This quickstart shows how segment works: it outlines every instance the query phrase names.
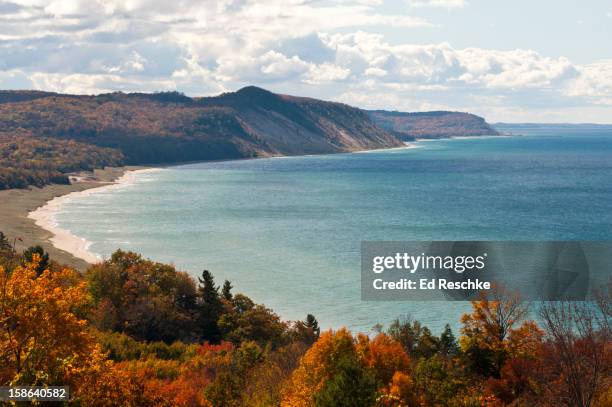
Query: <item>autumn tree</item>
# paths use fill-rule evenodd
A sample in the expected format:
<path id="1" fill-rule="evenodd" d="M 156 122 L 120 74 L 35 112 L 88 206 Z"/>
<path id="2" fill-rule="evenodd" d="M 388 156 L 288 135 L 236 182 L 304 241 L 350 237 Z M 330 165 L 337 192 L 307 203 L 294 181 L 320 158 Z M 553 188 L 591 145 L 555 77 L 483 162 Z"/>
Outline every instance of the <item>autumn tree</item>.
<path id="1" fill-rule="evenodd" d="M 202 334 L 197 321 L 197 294 L 194 281 L 188 274 L 178 271 L 172 266 L 150 261 L 135 253 L 117 250 L 110 259 L 89 268 L 86 274 L 89 291 L 93 298 L 95 307 L 91 317 L 97 328 L 123 332 L 141 340 L 173 342 L 178 339 L 189 341 L 199 339 Z"/>
<path id="2" fill-rule="evenodd" d="M 40 256 L 34 253 L 32 262 L 16 267 L 10 275 L 0 269 L 0 329 L 2 330 L 0 342 L 0 378 L 2 383 L 16 385 L 59 384 L 65 383 L 71 375 L 77 372 L 89 363 L 97 348 L 94 342 L 84 329 L 86 322 L 77 316 L 81 314 L 88 301 L 85 283 L 79 279 L 75 272 L 65 269 L 57 273 L 51 273 L 46 269 L 40 276 L 36 275 L 40 267 Z"/>
<path id="3" fill-rule="evenodd" d="M 0 267 L 0 385 L 20 385 L 65 385 L 70 386 L 71 398 L 78 403 L 90 406 L 104 406 L 121 405 L 142 406 L 151 405 L 151 399 L 141 391 L 141 383 L 126 372 L 117 370 L 113 362 L 108 360 L 88 330 L 87 323 L 81 316 L 90 303 L 84 281 L 75 271 L 64 269 L 52 273 L 45 269 L 39 274 L 41 260 L 38 253 L 33 252 L 32 261 L 16 267 L 10 274 Z"/>
<path id="4" fill-rule="evenodd" d="M 414 320 L 409 316 L 402 318 L 398 318 L 393 321 L 386 333 L 403 345 L 405 351 L 413 358 L 425 357 L 429 357 L 439 352 L 441 348 L 440 338 L 434 336 L 430 330 L 418 321 Z M 445 338 L 447 341 L 451 338 Z M 450 343 L 444 344 L 450 346 Z"/>
<path id="5" fill-rule="evenodd" d="M 278 315 L 268 308 L 260 304 L 256 304 L 249 298 L 242 294 L 236 294 L 232 301 L 232 307 L 221 315 L 218 321 L 218 327 L 223 338 L 236 344 L 247 341 L 254 341 L 258 343 L 262 346 L 268 344 L 275 347 L 285 344 L 287 339 L 286 332 L 288 327 L 286 323 L 282 321 Z"/>
<path id="6" fill-rule="evenodd" d="M 327 383 L 338 375 L 342 375 L 339 365 L 340 360 L 344 360 L 344 367 L 350 368 L 356 365 L 348 361 L 357 359 L 354 341 L 349 331 L 342 329 L 334 333 L 330 331 L 323 333 L 319 339 L 308 351 L 301 360 L 300 364 L 293 374 L 283 399 L 282 405 L 294 407 L 305 407 L 313 405 L 317 396 L 324 388 Z M 366 395 L 366 400 L 370 400 L 370 396 Z"/>
<path id="7" fill-rule="evenodd" d="M 457 394 L 464 390 L 469 379 L 462 377 L 461 372 L 457 371 L 454 365 L 447 360 L 441 355 L 435 355 L 431 357 L 419 359 L 413 369 L 412 382 L 413 391 L 418 395 L 418 399 L 425 405 L 430 406 L 445 406 L 450 404 Z"/>
<path id="8" fill-rule="evenodd" d="M 610 286 L 608 291 L 598 298 L 597 303 L 590 302 L 560 301 L 543 303 L 540 308 L 540 315 L 546 331 L 546 340 L 543 357 L 546 361 L 543 369 L 544 385 L 547 389 L 546 398 L 553 400 L 560 405 L 585 407 L 590 406 L 607 391 L 612 383 L 612 333 L 610 329 Z"/>
<path id="9" fill-rule="evenodd" d="M 407 375 L 409 371 L 409 359 L 401 344 L 385 334 L 380 334 L 371 341 L 366 335 L 360 335 L 355 339 L 345 328 L 335 332 L 329 331 L 323 334 L 306 353 L 289 381 L 282 404 L 287 406 L 336 405 L 368 406 L 373 404 L 378 396 L 388 395 L 397 372 Z"/>
<path id="10" fill-rule="evenodd" d="M 245 384 L 242 389 L 242 398 L 251 401 L 249 405 L 256 406 L 277 406 L 281 404 L 284 387 L 294 371 L 299 364 L 301 358 L 308 349 L 308 345 L 300 341 L 296 341 L 272 350 L 268 350 L 264 361 L 256 366 L 251 372 L 249 380 Z"/>
<path id="11" fill-rule="evenodd" d="M 363 334 L 358 335 L 356 343 L 356 350 L 363 365 L 366 369 L 372 371 L 379 382 L 385 385 L 389 383 L 396 371 L 408 372 L 410 365 L 410 358 L 404 350 L 401 344 L 388 335 L 381 332 L 372 339 Z"/>
<path id="12" fill-rule="evenodd" d="M 467 363 L 471 366 L 472 370 L 485 376 L 492 376 L 499 377 L 499 372 L 509 354 L 508 341 L 509 336 L 513 329 L 523 320 L 527 313 L 528 307 L 517 294 L 510 293 L 500 287 L 495 287 L 490 299 L 486 292 L 481 293 L 478 300 L 472 301 L 472 313 L 462 315 L 461 321 L 463 325 L 462 329 L 461 346 L 466 358 Z"/>

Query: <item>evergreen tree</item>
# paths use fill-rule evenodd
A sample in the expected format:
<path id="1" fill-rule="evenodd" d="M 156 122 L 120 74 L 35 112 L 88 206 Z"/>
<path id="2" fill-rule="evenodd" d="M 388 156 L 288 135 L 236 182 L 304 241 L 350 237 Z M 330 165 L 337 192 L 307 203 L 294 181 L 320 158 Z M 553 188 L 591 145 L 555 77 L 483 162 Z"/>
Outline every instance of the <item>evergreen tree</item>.
<path id="1" fill-rule="evenodd" d="M 39 258 L 40 259 L 35 271 L 36 271 L 37 276 L 40 276 L 43 272 L 49 268 L 49 254 L 39 245 L 35 246 L 32 246 L 26 249 L 23 253 L 24 259 L 27 263 L 31 263 L 33 259 L 34 254 L 38 254 Z"/>
<path id="2" fill-rule="evenodd" d="M 202 275 L 198 280 L 199 316 L 203 339 L 213 342 L 218 342 L 221 338 L 218 322 L 222 309 L 222 305 L 218 286 L 214 283 L 214 278 L 211 272 L 207 270 L 203 270 Z"/>
<path id="3" fill-rule="evenodd" d="M 199 284 L 198 289 L 201 299 L 204 303 L 212 305 L 219 302 L 219 287 L 215 284 L 213 276 L 211 272 L 207 270 L 203 270 L 201 277 L 198 277 Z"/>
<path id="4" fill-rule="evenodd" d="M 449 324 L 446 324 L 445 328 L 440 337 L 440 353 L 444 356 L 449 356 L 451 357 L 457 355 L 459 351 L 459 348 L 456 340 L 454 334 L 453 334 Z"/>
<path id="5" fill-rule="evenodd" d="M 313 338 L 313 342 L 317 340 L 319 338 L 320 334 L 320 328 L 317 320 L 312 314 L 308 314 L 304 322 L 304 326 L 309 329 L 312 333 Z"/>
<path id="6" fill-rule="evenodd" d="M 422 327 L 420 335 L 417 341 L 416 347 L 414 350 L 414 357 L 423 357 L 428 358 L 434 355 L 439 352 L 440 346 L 440 339 L 432 334 L 428 327 Z"/>
<path id="7" fill-rule="evenodd" d="M 314 396 L 315 406 L 320 407 L 360 407 L 358 406 L 368 407 L 375 404 L 377 385 L 375 377 L 369 372 L 363 368 L 357 359 L 349 356 L 343 356 L 338 361 L 336 366 L 337 372 L 330 380 L 326 382 L 321 390 Z"/>
<path id="8" fill-rule="evenodd" d="M 9 241 L 7 236 L 2 232 L 0 230 L 0 252 L 7 252 L 12 251 L 12 246 Z"/>
<path id="9" fill-rule="evenodd" d="M 8 239 L 8 237 L 2 232 L 0 232 L 0 265 L 4 265 L 7 271 L 12 269 L 11 264 L 12 264 L 12 260 L 15 256 L 15 252 L 13 246 Z"/>
<path id="10" fill-rule="evenodd" d="M 228 301 L 231 301 L 233 297 L 231 290 L 233 287 L 230 281 L 229 280 L 225 280 L 225 281 L 222 288 L 222 298 Z"/>

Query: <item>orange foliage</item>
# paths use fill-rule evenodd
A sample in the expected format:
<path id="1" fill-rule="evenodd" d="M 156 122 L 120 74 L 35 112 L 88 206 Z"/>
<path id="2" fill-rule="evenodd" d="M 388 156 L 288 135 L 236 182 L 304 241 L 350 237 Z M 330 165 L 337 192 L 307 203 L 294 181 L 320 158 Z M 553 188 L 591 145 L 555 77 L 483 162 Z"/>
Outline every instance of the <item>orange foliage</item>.
<path id="1" fill-rule="evenodd" d="M 575 306 L 549 310 L 547 337 L 534 321 L 520 322 L 526 311 L 517 297 L 498 293 L 492 301 L 484 296 L 472 303 L 474 312 L 463 316 L 462 352 L 450 355 L 439 350 L 432 356 L 414 356 L 414 365 L 400 342 L 383 332 L 373 338 L 360 334 L 355 337 L 346 329 L 326 332 L 306 351 L 307 344 L 294 339 L 287 345 L 264 345 L 244 339 L 216 344 L 145 342 L 121 333 L 92 331 L 84 317 L 89 314 L 100 327 L 113 327 L 126 304 L 148 298 L 152 288 L 175 287 L 180 293 L 195 294 L 193 283 L 170 267 L 151 263 L 136 273 L 143 260 L 134 253 L 116 256 L 109 273 L 96 273 L 103 266 L 93 266 L 86 280 L 70 269 L 44 270 L 39 253 L 34 253 L 31 260 L 8 271 L 0 267 L 0 385 L 68 385 L 74 402 L 88 406 L 178 406 L 209 407 L 213 405 L 278 405 L 296 407 L 316 405 L 356 405 L 403 406 L 474 405 L 491 406 L 514 405 L 609 405 L 612 362 L 609 327 L 601 322 L 589 325 L 592 309 Z M 194 310 L 195 296 L 178 295 L 187 310 Z M 274 324 L 264 328 L 259 324 L 259 339 L 278 329 Z M 160 287 L 145 283 L 145 274 L 159 277 Z M 253 302 L 237 294 L 236 298 L 253 309 Z M 571 317 L 584 332 L 577 332 L 567 321 Z M 98 299 L 96 312 L 91 312 L 94 298 Z M 116 276 L 131 275 L 125 282 Z M 274 314 L 268 320 L 278 321 Z"/>
<path id="2" fill-rule="evenodd" d="M 361 333 L 358 337 L 357 351 L 361 358 L 365 367 L 374 371 L 376 377 L 383 383 L 389 383 L 397 371 L 403 372 L 408 371 L 410 364 L 410 360 L 400 343 L 394 340 L 389 336 L 383 333 L 379 333 L 372 341 L 366 336 Z"/>
<path id="3" fill-rule="evenodd" d="M 381 390 L 390 389 L 388 393 L 398 397 L 404 401 L 407 397 L 405 393 L 409 391 L 411 379 L 408 375 L 410 360 L 400 343 L 385 334 L 380 334 L 371 340 L 367 335 L 359 335 L 355 340 L 350 332 L 345 329 L 341 329 L 335 332 L 330 331 L 323 333 L 301 360 L 299 366 L 294 372 L 288 385 L 282 402 L 282 406 L 308 406 L 313 404 L 314 397 L 337 372 L 338 362 L 344 357 L 356 357 L 364 370 L 372 373 Z"/>
<path id="4" fill-rule="evenodd" d="M 517 328 L 510 330 L 508 341 L 508 347 L 510 355 L 513 357 L 535 358 L 541 349 L 544 333 L 537 325 L 534 321 L 526 321 Z"/>
<path id="5" fill-rule="evenodd" d="M 89 303 L 85 284 L 74 271 L 67 269 L 56 272 L 44 271 L 40 277 L 35 276 L 40 257 L 34 254 L 34 261 L 24 266 L 18 266 L 10 274 L 0 268 L 0 338 L 0 381 L 4 383 L 28 385 L 43 384 L 58 384 L 70 381 L 81 373 L 84 368 L 96 362 L 99 347 L 85 329 L 86 321 L 77 315 Z"/>
<path id="6" fill-rule="evenodd" d="M 379 403 L 385 406 L 402 407 L 424 405 L 418 402 L 414 383 L 411 377 L 403 372 L 398 371 L 393 374 L 388 390 L 384 392 L 378 399 Z"/>
<path id="7" fill-rule="evenodd" d="M 32 262 L 17 267 L 10 273 L 0 267 L 0 384 L 5 385 L 70 385 L 71 397 L 87 406 L 151 405 L 152 400 L 143 390 L 142 383 L 125 371 L 120 369 L 102 353 L 100 346 L 89 333 L 86 321 L 79 316 L 84 314 L 90 300 L 84 282 L 76 272 L 68 269 L 53 272 L 46 270 L 37 278 L 36 271 L 41 257 L 35 254 Z"/>

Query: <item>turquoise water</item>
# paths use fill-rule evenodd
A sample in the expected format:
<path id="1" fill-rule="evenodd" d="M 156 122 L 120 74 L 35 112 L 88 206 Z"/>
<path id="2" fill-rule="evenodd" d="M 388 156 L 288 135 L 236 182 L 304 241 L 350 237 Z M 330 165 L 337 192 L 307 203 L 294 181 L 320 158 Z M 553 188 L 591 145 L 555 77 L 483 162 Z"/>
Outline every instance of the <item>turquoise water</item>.
<path id="1" fill-rule="evenodd" d="M 71 198 L 56 217 L 60 226 L 92 242 L 91 251 L 107 256 L 118 248 L 135 250 L 155 260 L 169 262 L 197 276 L 205 267 L 213 272 L 219 283 L 228 278 L 238 290 L 276 310 L 284 319 L 303 319 L 307 313 L 313 313 L 324 327 L 348 326 L 353 330 L 367 332 L 377 323 L 388 324 L 394 317 L 410 314 L 438 332 L 448 321 L 456 328 L 460 314 L 470 308 L 465 302 L 361 302 L 360 297 L 360 241 L 365 240 L 612 240 L 612 135 L 590 132 L 555 134 L 542 133 L 521 137 L 445 140 L 418 143 L 419 148 L 349 154 L 204 163 L 175 167 L 157 172 L 136 174 L 133 184 Z"/>

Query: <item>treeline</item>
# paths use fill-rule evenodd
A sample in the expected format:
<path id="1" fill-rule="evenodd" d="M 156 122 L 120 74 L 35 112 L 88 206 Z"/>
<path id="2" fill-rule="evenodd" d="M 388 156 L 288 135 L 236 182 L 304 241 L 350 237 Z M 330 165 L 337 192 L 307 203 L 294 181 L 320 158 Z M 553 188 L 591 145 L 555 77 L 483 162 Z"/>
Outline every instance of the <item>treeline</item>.
<path id="1" fill-rule="evenodd" d="M 118 150 L 100 147 L 71 140 L 60 139 L 45 137 L 37 138 L 20 135 L 9 135 L 0 133 L 0 190 L 12 188 L 24 188 L 28 186 L 35 186 L 40 187 L 49 183 L 64 184 L 70 183 L 66 173 L 78 171 L 89 171 L 107 166 L 117 166 L 123 164 L 123 156 Z"/>
<path id="2" fill-rule="evenodd" d="M 117 251 L 106 261 L 91 267 L 83 276 L 56 263 L 38 246 L 18 255 L 4 236 L 0 234 L 0 385 L 70 385 L 72 404 L 90 406 L 419 406 L 611 406 L 612 346 L 610 328 L 612 308 L 609 291 L 598 294 L 598 304 L 560 302 L 545 304 L 540 308 L 541 326 L 526 319 L 527 307 L 520 299 L 499 289 L 491 299 L 484 296 L 472 303 L 472 312 L 462 317 L 461 336 L 457 339 L 449 326 L 439 336 L 410 318 L 395 320 L 386 330 L 379 326 L 374 336 L 354 335 L 345 329 L 321 333 L 316 318 L 310 315 L 303 321 L 285 322 L 270 310 L 233 291 L 230 281 L 217 285 L 211 273 L 204 271 L 197 282 L 173 267 L 144 259 L 135 253 Z"/>

